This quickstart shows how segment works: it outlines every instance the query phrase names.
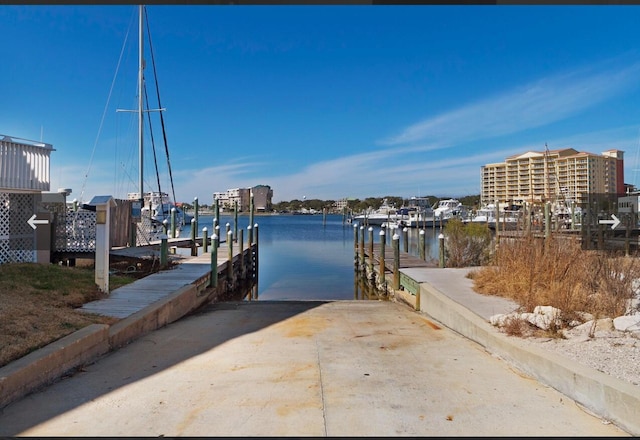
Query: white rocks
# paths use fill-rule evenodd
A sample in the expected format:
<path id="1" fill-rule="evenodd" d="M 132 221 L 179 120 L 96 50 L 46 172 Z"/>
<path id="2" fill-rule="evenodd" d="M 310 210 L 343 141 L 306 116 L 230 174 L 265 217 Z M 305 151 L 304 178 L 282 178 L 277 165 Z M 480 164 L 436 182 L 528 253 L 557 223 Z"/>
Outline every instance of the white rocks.
<path id="1" fill-rule="evenodd" d="M 622 316 L 613 319 L 613 323 L 615 330 L 621 331 L 636 332 L 640 332 L 640 314 L 634 314 L 636 315 Z"/>
<path id="2" fill-rule="evenodd" d="M 560 318 L 561 314 L 561 310 L 550 306 L 536 306 L 533 313 L 520 313 L 514 312 L 507 314 L 498 314 L 490 317 L 490 323 L 495 326 L 503 327 L 507 324 L 509 320 L 517 319 L 529 322 L 531 324 L 543 330 L 548 330 L 553 325 L 559 328 L 562 324 Z"/>

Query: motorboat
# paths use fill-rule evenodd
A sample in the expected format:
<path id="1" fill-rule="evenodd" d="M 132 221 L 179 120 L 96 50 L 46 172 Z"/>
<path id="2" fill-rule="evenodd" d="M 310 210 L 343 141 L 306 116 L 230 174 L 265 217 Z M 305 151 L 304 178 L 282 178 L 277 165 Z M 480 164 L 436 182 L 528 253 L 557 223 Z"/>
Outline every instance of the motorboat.
<path id="1" fill-rule="evenodd" d="M 369 210 L 359 215 L 353 217 L 353 220 L 359 222 L 360 224 L 372 226 L 382 226 L 383 223 L 388 223 L 392 221 L 396 221 L 403 220 L 403 215 L 394 207 L 389 205 L 387 199 L 385 198 L 381 206 L 376 210 Z"/>

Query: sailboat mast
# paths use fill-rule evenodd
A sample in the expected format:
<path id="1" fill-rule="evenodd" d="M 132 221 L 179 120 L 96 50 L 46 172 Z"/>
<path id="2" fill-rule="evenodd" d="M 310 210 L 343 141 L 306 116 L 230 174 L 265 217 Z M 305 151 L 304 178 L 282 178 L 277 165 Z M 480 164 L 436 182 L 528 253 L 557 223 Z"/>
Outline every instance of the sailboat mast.
<path id="1" fill-rule="evenodd" d="M 144 206 L 143 172 L 143 93 L 144 81 L 143 72 L 144 66 L 143 51 L 144 47 L 143 40 L 143 5 L 139 5 L 139 65 L 138 88 L 138 127 L 139 141 L 138 139 L 139 147 L 139 188 L 141 205 Z"/>

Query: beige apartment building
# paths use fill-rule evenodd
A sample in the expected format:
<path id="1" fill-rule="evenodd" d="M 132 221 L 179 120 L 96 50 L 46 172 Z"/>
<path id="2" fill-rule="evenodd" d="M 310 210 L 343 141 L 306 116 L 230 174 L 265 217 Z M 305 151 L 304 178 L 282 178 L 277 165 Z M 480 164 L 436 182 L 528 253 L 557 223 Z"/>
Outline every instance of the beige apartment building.
<path id="1" fill-rule="evenodd" d="M 600 155 L 584 152 L 579 152 L 572 148 L 558 150 L 532 151 L 506 158 L 505 162 L 488 164 L 481 167 L 481 203 L 513 203 L 519 201 L 534 202 L 555 201 L 560 199 L 581 201 L 589 194 L 624 194 L 623 151 L 613 149 L 604 152 Z"/>
<path id="2" fill-rule="evenodd" d="M 250 201 L 252 193 L 254 197 L 254 210 L 258 212 L 270 211 L 272 207 L 273 190 L 267 185 L 258 185 L 251 188 L 241 188 L 229 189 L 223 192 L 217 192 L 213 193 L 213 199 L 218 201 L 219 205 L 223 211 L 233 211 L 236 201 L 240 212 L 246 212 L 250 210 Z"/>

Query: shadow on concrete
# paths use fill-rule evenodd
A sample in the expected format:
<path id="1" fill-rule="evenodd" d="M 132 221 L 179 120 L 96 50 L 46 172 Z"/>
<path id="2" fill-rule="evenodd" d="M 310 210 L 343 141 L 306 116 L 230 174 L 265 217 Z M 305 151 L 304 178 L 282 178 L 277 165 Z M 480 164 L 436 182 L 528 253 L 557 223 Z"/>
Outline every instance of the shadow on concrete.
<path id="1" fill-rule="evenodd" d="M 94 362 L 63 378 L 8 405 L 0 411 L 0 435 L 16 436 L 26 430 L 43 422 L 70 411 L 99 397 L 151 376 L 193 357 L 197 356 L 229 341 L 286 320 L 332 301 L 233 301 L 209 304 L 171 324 L 142 336 L 130 344 L 103 356 Z M 283 345 L 282 350 L 288 349 Z"/>

